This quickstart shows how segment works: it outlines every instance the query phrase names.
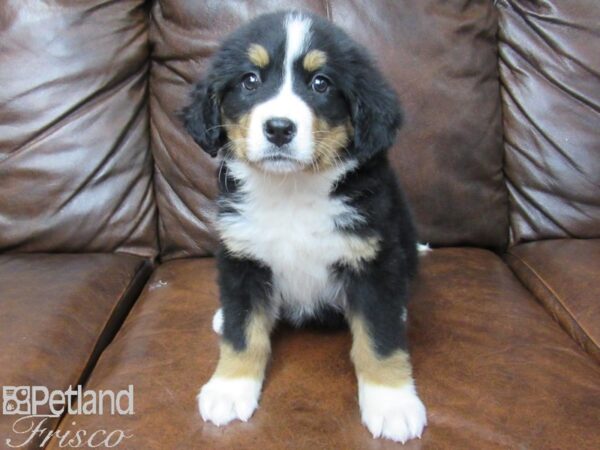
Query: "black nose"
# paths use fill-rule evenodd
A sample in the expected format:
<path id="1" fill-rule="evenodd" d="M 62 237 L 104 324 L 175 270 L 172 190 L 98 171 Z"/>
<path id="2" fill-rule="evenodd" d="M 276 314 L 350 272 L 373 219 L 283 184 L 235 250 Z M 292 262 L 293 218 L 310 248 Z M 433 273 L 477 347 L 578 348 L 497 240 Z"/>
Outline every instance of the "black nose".
<path id="1" fill-rule="evenodd" d="M 296 133 L 296 127 L 294 123 L 288 119 L 284 118 L 274 118 L 266 121 L 264 128 L 265 135 L 270 142 L 280 147 L 290 142 L 294 137 Z"/>

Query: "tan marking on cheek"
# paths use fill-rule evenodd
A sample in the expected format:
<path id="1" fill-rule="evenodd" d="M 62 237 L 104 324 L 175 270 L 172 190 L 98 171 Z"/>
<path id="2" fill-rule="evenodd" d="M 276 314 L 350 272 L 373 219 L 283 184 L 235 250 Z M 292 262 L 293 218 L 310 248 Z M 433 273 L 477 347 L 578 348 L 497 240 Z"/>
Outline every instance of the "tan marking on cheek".
<path id="1" fill-rule="evenodd" d="M 324 66 L 327 60 L 327 56 L 325 52 L 316 49 L 308 52 L 305 56 L 303 60 L 303 65 L 304 69 L 308 72 L 313 72 L 319 69 Z"/>
<path id="2" fill-rule="evenodd" d="M 243 160 L 247 159 L 247 138 L 250 122 L 250 113 L 241 116 L 238 121 L 233 121 L 225 117 L 223 123 L 230 142 L 228 143 L 227 148 L 229 150 L 239 159 Z"/>
<path id="3" fill-rule="evenodd" d="M 355 366 L 357 377 L 363 381 L 370 383 L 391 387 L 400 387 L 412 382 L 412 369 L 408 353 L 402 350 L 398 350 L 384 358 L 376 354 L 372 340 L 368 333 L 366 324 L 360 316 L 355 316 L 350 319 L 350 325 L 353 336 L 353 343 L 351 353 L 351 357 Z"/>
<path id="4" fill-rule="evenodd" d="M 220 347 L 220 359 L 214 374 L 215 377 L 232 378 L 246 378 L 263 379 L 265 370 L 271 350 L 270 337 L 270 333 L 272 325 L 271 321 L 263 313 L 253 313 L 246 328 L 246 349 L 240 352 L 235 350 L 230 343 L 222 341 Z"/>
<path id="5" fill-rule="evenodd" d="M 262 45 L 253 43 L 248 47 L 247 54 L 249 59 L 253 64 L 259 68 L 263 68 L 267 67 L 270 61 L 269 55 L 266 49 Z"/>
<path id="6" fill-rule="evenodd" d="M 353 128 L 350 122 L 334 126 L 330 125 L 323 119 L 314 116 L 313 123 L 313 130 L 315 154 L 314 157 L 316 167 L 321 170 L 333 167 L 340 161 L 342 152 L 348 144 L 353 133 Z"/>

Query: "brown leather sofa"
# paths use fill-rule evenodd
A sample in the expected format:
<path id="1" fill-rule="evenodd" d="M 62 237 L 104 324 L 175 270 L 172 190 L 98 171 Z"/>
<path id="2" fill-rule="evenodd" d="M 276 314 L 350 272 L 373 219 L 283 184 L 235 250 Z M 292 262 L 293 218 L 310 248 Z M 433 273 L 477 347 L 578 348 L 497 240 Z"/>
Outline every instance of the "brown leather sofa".
<path id="1" fill-rule="evenodd" d="M 239 24 L 260 13 L 284 7 L 307 8 L 330 18 L 367 46 L 400 95 L 407 119 L 390 157 L 412 204 L 421 238 L 436 248 L 423 257 L 409 314 L 412 357 L 418 389 L 428 409 L 429 424 L 421 440 L 408 442 L 407 449 L 600 449 L 600 7 L 597 0 L 246 1 L 144 0 L 29 1 L 3 0 L 0 9 L 0 385 L 64 389 L 79 383 L 92 390 L 135 388 L 134 415 L 67 415 L 46 420 L 46 428 L 60 430 L 53 438 L 38 434 L 20 448 L 60 448 L 60 433 L 123 429 L 130 435 L 117 449 L 398 449 L 400 444 L 372 439 L 360 422 L 348 331 L 277 330 L 273 355 L 259 410 L 250 421 L 219 428 L 201 421 L 194 396 L 213 370 L 217 356 L 217 339 L 210 322 L 218 303 L 214 261 L 215 237 L 213 226 L 216 162 L 199 150 L 183 130 L 177 115 L 193 82 L 201 76 L 220 39 Z M 0 447 L 25 441 L 26 434 L 13 431 L 16 415 L 0 415 Z"/>

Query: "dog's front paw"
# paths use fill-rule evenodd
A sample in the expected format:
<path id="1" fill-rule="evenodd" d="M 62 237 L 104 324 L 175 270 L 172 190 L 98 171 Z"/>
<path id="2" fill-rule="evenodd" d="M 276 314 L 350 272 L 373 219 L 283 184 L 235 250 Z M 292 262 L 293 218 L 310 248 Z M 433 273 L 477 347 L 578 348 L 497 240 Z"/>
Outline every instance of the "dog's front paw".
<path id="1" fill-rule="evenodd" d="M 410 439 L 420 437 L 427 422 L 425 407 L 419 398 L 412 383 L 400 388 L 387 387 L 359 381 L 359 402 L 363 424 L 368 428 L 375 438 L 381 437 L 404 443 Z"/>
<path id="2" fill-rule="evenodd" d="M 227 424 L 233 420 L 238 419 L 245 422 L 250 418 L 257 407 L 261 388 L 261 384 L 258 380 L 246 378 L 237 378 L 233 379 L 214 377 L 206 384 L 202 388 L 197 398 L 200 413 L 204 421 L 210 421 L 219 426 Z"/>

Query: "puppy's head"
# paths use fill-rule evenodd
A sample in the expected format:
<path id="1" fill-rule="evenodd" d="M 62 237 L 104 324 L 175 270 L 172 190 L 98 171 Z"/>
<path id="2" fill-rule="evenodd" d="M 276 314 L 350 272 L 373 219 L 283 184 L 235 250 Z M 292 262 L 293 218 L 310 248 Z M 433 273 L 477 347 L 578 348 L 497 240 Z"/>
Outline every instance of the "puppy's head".
<path id="1" fill-rule="evenodd" d="M 183 110 L 186 128 L 195 140 L 205 151 L 214 156 L 223 148 L 225 158 L 234 158 L 266 171 L 281 172 L 327 169 L 342 161 L 355 160 L 360 163 L 391 147 L 401 120 L 397 97 L 362 49 L 341 30 L 325 20 L 307 13 L 287 12 L 261 16 L 243 27 L 229 37 L 215 55 L 206 78 L 195 86 L 190 105 Z"/>

